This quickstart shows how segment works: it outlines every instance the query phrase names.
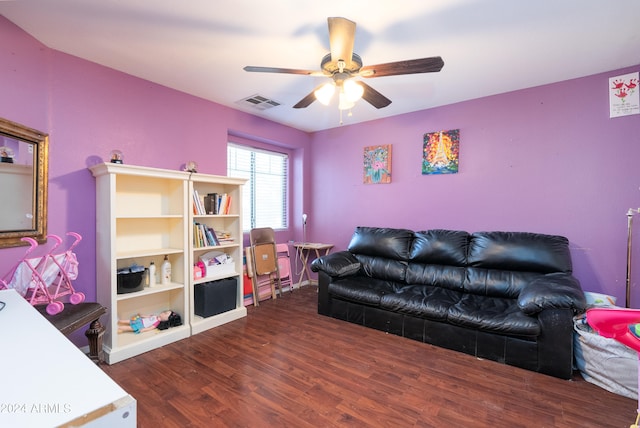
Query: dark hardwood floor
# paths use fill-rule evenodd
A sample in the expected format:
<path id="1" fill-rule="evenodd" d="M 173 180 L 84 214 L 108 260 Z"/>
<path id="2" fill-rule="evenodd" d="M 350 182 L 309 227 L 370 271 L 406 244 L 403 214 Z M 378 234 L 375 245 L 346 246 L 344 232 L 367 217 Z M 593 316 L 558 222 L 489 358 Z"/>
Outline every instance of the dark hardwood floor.
<path id="1" fill-rule="evenodd" d="M 103 369 L 138 401 L 138 427 L 368 427 L 627 427 L 635 421 L 637 402 L 608 392 L 585 381 L 577 374 L 572 381 L 562 380 L 431 346 L 322 316 L 316 313 L 316 292 L 314 287 L 305 287 L 276 300 L 266 301 L 256 308 L 250 306 L 248 317 L 110 366 L 102 365 Z"/>

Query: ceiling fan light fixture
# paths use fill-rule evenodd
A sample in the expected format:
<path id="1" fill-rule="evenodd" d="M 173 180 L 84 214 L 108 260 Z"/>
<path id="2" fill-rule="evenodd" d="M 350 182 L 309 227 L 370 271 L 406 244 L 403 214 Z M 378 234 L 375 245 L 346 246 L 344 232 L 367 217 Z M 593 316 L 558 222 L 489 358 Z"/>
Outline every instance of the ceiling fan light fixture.
<path id="1" fill-rule="evenodd" d="M 343 82 L 343 87 L 345 96 L 348 101 L 354 103 L 362 98 L 364 91 L 364 87 L 355 81 L 350 79 Z"/>
<path id="2" fill-rule="evenodd" d="M 314 94 L 317 100 L 322 104 L 326 106 L 329 105 L 331 99 L 335 91 L 335 82 L 329 82 L 324 85 L 315 91 L 314 90 Z"/>
<path id="3" fill-rule="evenodd" d="M 306 108 L 317 100 L 324 105 L 329 105 L 337 85 L 340 97 L 339 104 L 339 110 L 349 109 L 361 98 L 374 107 L 378 109 L 387 107 L 392 101 L 367 84 L 363 80 L 351 81 L 354 77 L 369 78 L 439 72 L 445 64 L 440 56 L 383 63 L 363 67 L 362 59 L 358 54 L 353 52 L 356 26 L 355 22 L 342 17 L 329 17 L 328 21 L 330 53 L 326 54 L 321 61 L 319 70 L 291 69 L 287 68 L 246 66 L 244 70 L 248 72 L 283 73 L 300 75 L 330 77 L 333 82 L 316 88 L 292 107 L 296 109 Z"/>
<path id="4" fill-rule="evenodd" d="M 349 101 L 348 97 L 344 91 L 340 91 L 339 96 L 339 104 L 338 106 L 339 110 L 348 110 L 354 107 L 355 103 L 354 101 Z"/>

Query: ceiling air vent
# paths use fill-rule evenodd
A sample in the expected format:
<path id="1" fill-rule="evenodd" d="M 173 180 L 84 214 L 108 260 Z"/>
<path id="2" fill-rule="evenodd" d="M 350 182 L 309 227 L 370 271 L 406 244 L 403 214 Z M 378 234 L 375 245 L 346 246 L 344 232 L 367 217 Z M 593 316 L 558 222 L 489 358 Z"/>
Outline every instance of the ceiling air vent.
<path id="1" fill-rule="evenodd" d="M 237 102 L 238 104 L 253 108 L 259 110 L 266 110 L 281 105 L 281 103 L 271 99 L 264 97 L 257 94 L 241 100 Z"/>

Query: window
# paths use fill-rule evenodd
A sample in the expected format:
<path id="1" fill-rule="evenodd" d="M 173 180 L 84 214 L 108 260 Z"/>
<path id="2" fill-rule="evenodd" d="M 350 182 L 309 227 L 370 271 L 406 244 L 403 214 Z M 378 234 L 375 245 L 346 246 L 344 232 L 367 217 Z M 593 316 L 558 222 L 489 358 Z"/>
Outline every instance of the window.
<path id="1" fill-rule="evenodd" d="M 287 181 L 288 155 L 276 152 L 252 148 L 228 143 L 228 157 L 227 170 L 228 176 L 248 179 L 243 189 L 243 228 L 247 231 L 253 228 L 262 227 L 270 227 L 274 229 L 282 229 L 287 228 Z"/>

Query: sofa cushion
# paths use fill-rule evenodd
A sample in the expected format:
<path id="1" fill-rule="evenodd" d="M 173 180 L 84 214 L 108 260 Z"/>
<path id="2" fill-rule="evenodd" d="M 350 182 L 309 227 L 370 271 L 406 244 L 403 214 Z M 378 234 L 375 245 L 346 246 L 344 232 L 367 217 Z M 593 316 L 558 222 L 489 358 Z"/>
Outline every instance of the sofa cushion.
<path id="1" fill-rule="evenodd" d="M 386 294 L 395 292 L 397 288 L 394 282 L 374 279 L 361 276 L 357 276 L 348 278 L 334 279 L 328 286 L 328 293 L 339 298 L 373 306 L 379 306 L 381 297 Z"/>
<path id="2" fill-rule="evenodd" d="M 413 235 L 412 231 L 405 229 L 379 228 L 373 227 L 357 227 L 348 247 L 349 251 L 355 254 L 386 258 L 396 260 L 407 260 L 409 255 L 409 251 Z"/>
<path id="3" fill-rule="evenodd" d="M 571 257 L 567 238 L 560 236 L 521 232 L 478 232 L 472 234 L 469 246 L 468 261 L 469 266 L 493 269 L 546 273 L 559 272 L 571 273 L 572 269 Z"/>
<path id="4" fill-rule="evenodd" d="M 383 295 L 380 301 L 380 307 L 384 309 L 407 314 L 418 317 L 441 321 L 446 319 L 449 308 L 460 300 L 462 296 L 460 292 L 434 286 L 422 285 L 408 285 L 401 288 L 396 292 Z"/>
<path id="5" fill-rule="evenodd" d="M 311 270 L 315 272 L 322 271 L 333 277 L 342 277 L 356 274 L 360 269 L 360 262 L 356 259 L 354 255 L 347 251 L 341 251 L 329 254 L 323 257 L 314 259 L 311 265 Z"/>
<path id="6" fill-rule="evenodd" d="M 463 291 L 465 280 L 466 270 L 462 267 L 439 265 L 431 265 L 416 263 L 411 263 L 407 266 L 405 283 L 410 284 L 418 284 L 442 287 L 447 289 Z"/>
<path id="7" fill-rule="evenodd" d="M 577 313 L 583 312 L 586 308 L 586 300 L 583 292 L 577 279 L 568 274 L 560 273 L 552 273 L 554 274 L 543 275 L 530 283 L 524 288 L 518 297 L 518 305 L 523 312 L 529 315 L 537 314 L 545 309 L 554 308 L 568 308 Z"/>
<path id="8" fill-rule="evenodd" d="M 515 299 L 491 297 L 486 297 L 470 294 L 464 294 L 459 302 L 449 308 L 447 316 L 447 321 L 452 324 L 470 328 L 510 335 L 525 336 L 538 336 L 541 330 L 537 319 L 526 315 L 519 308 Z"/>
<path id="9" fill-rule="evenodd" d="M 378 257 L 367 256 L 359 254 L 355 254 L 355 258 L 360 262 L 360 272 L 368 277 L 399 282 L 405 282 L 407 263 L 403 261 Z"/>
<path id="10" fill-rule="evenodd" d="M 411 248 L 410 255 L 410 262 L 429 264 L 435 264 L 457 266 L 466 266 L 468 244 L 470 236 L 467 232 L 437 229 L 425 231 L 416 232 Z"/>
<path id="11" fill-rule="evenodd" d="M 488 269 L 470 267 L 466 269 L 466 280 L 464 284 L 465 291 L 473 294 L 493 297 L 516 298 L 520 295 L 521 291 L 531 282 L 544 275 L 538 273 L 530 272 L 507 271 L 494 269 Z"/>

